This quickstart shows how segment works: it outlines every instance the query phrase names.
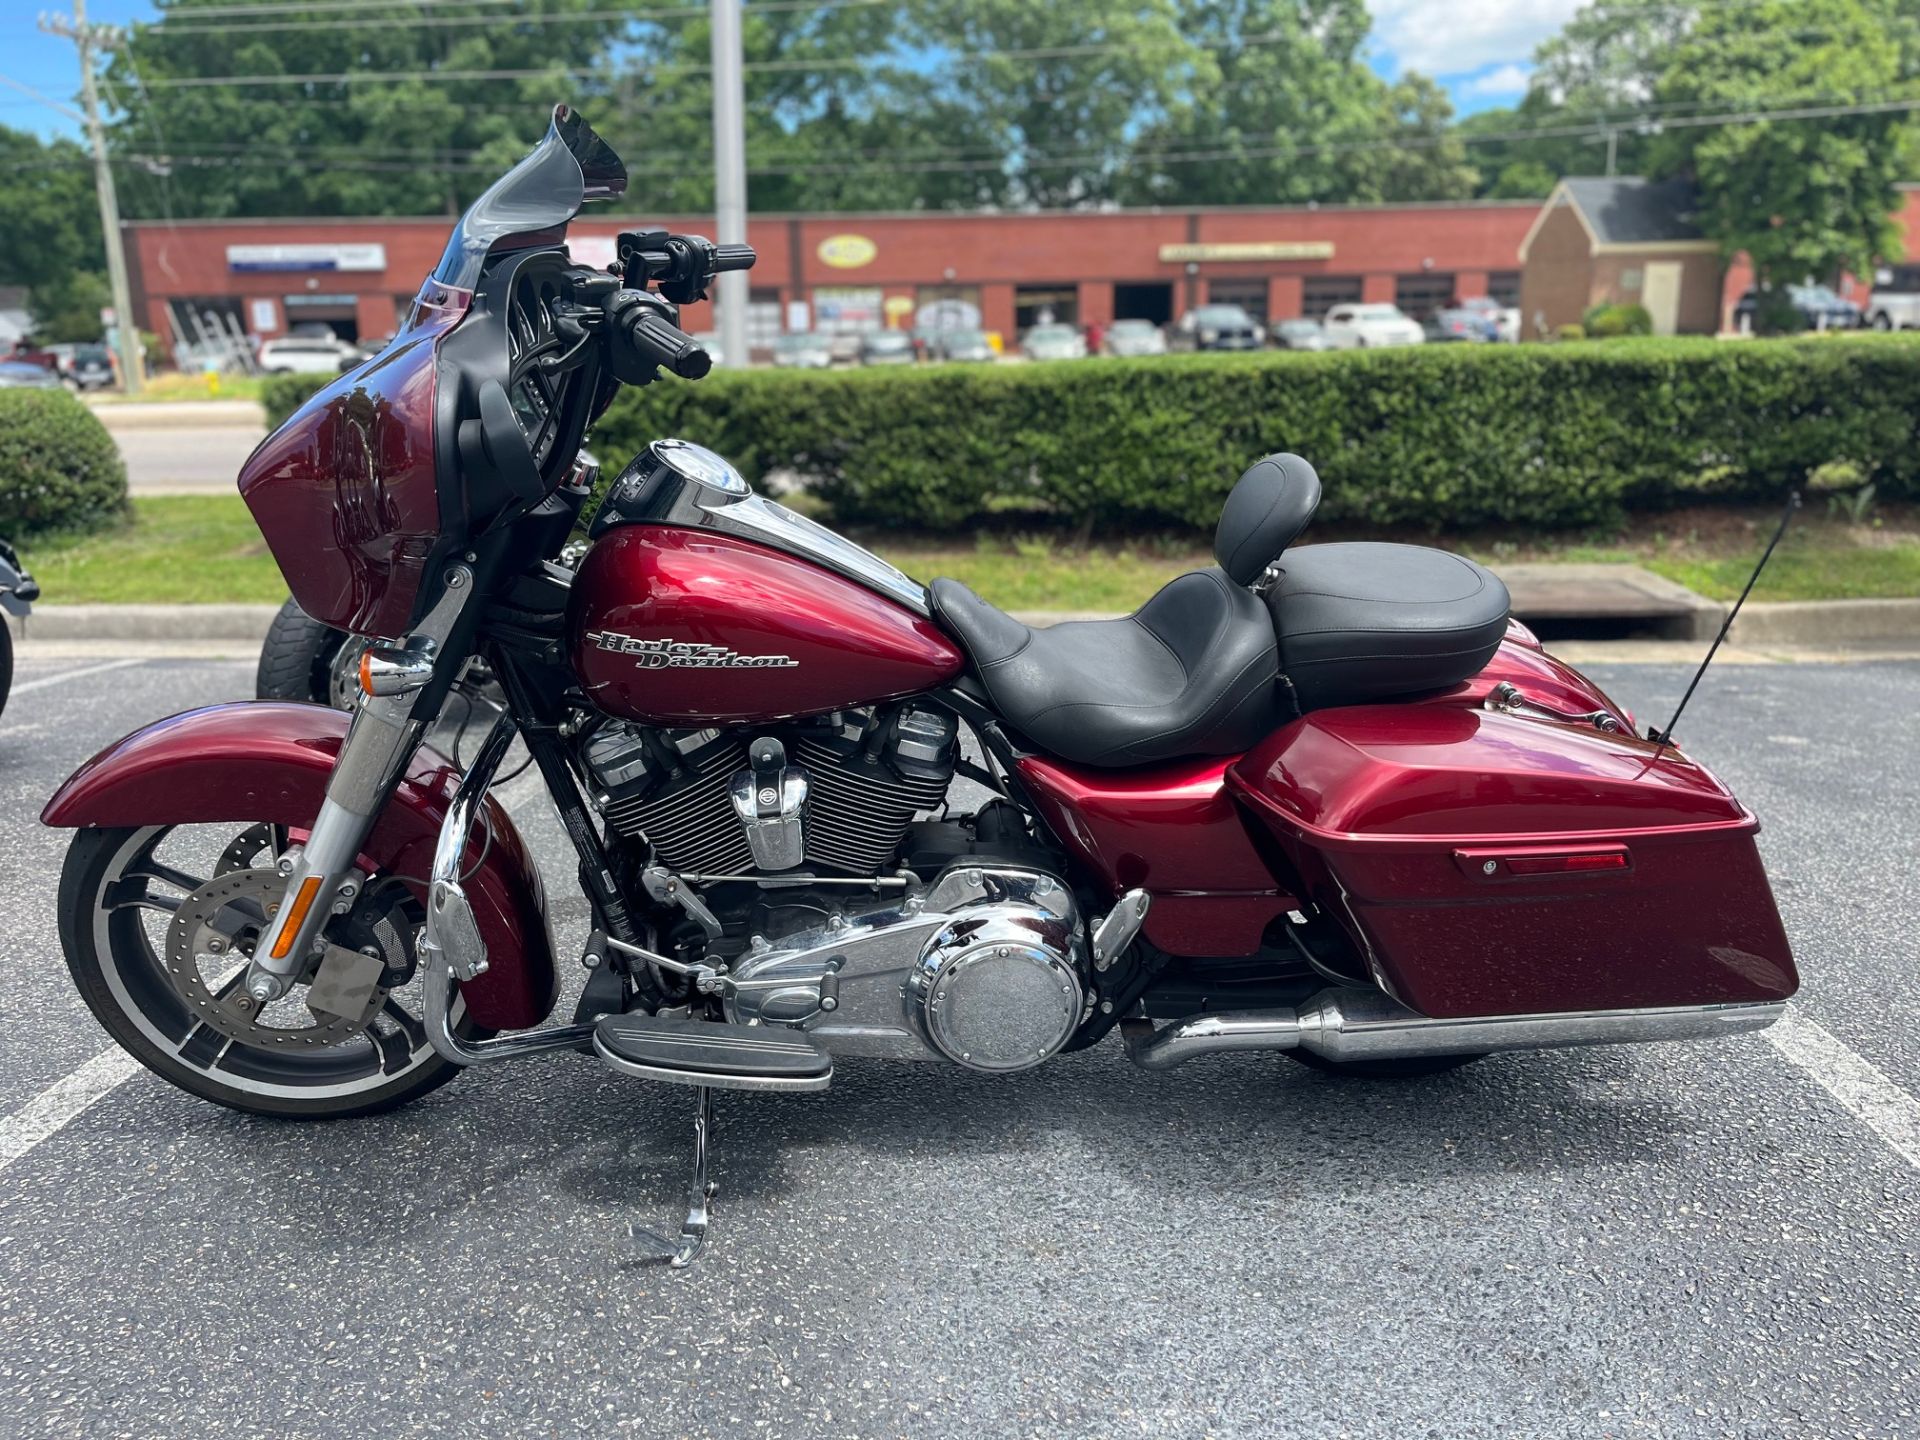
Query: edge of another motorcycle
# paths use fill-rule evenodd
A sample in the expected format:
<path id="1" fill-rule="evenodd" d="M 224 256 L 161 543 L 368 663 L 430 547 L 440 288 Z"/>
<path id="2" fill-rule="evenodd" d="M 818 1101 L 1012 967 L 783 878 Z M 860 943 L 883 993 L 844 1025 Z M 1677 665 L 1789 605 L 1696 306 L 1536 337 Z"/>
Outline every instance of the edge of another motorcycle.
<path id="1" fill-rule="evenodd" d="M 5 540 L 0 540 L 0 611 L 22 620 L 29 614 L 32 602 L 40 597 L 40 587 L 21 563 L 16 549 Z M 4 710 L 10 692 L 14 665 L 13 644 L 10 627 L 0 620 L 0 712 Z"/>

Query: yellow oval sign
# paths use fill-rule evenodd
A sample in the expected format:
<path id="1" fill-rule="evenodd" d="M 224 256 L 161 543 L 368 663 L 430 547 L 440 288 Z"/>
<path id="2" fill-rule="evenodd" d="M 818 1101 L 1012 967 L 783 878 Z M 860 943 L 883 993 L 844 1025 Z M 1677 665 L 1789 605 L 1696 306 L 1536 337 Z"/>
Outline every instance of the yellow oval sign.
<path id="1" fill-rule="evenodd" d="M 827 237 L 818 244 L 816 252 L 822 262 L 832 268 L 851 269 L 863 267 L 871 263 L 877 256 L 877 245 L 870 238 L 857 234 L 848 233 Z"/>

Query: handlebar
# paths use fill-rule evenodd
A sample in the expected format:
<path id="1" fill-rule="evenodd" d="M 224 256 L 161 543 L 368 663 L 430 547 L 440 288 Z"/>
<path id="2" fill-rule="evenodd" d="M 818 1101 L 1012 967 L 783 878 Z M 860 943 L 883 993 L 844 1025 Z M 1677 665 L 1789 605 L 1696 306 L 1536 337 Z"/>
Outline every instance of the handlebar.
<path id="1" fill-rule="evenodd" d="M 757 255 L 751 246 L 744 244 L 715 245 L 713 269 L 715 273 L 748 270 L 756 263 Z"/>
<path id="2" fill-rule="evenodd" d="M 712 367 L 712 357 L 696 338 L 681 330 L 657 312 L 636 308 L 625 316 L 619 332 L 640 359 L 648 366 L 660 366 L 683 378 L 693 380 L 704 377 Z"/>

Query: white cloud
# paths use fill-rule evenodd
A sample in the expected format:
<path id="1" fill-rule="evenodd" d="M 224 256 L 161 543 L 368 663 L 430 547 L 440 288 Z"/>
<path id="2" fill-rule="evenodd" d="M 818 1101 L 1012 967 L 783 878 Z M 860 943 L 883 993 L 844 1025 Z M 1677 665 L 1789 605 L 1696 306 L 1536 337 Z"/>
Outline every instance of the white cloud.
<path id="1" fill-rule="evenodd" d="M 1393 59 L 1397 70 L 1415 69 L 1436 77 L 1477 71 L 1489 65 L 1518 66 L 1540 42 L 1557 33 L 1584 0 L 1373 0 L 1374 40 Z"/>
<path id="2" fill-rule="evenodd" d="M 1459 88 L 1462 93 L 1477 97 L 1508 98 L 1522 96 L 1527 90 L 1531 73 L 1531 66 L 1509 62 L 1463 83 Z"/>

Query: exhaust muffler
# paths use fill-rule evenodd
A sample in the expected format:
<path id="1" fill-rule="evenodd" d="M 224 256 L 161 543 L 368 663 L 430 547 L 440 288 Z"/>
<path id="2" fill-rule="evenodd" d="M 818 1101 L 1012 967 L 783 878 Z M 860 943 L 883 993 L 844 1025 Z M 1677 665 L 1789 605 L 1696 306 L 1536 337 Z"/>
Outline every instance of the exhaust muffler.
<path id="1" fill-rule="evenodd" d="M 1203 1055 L 1243 1051 L 1307 1050 L 1336 1061 L 1435 1056 L 1505 1050 L 1558 1048 L 1620 1043 L 1710 1038 L 1764 1029 L 1782 1016 L 1786 1001 L 1485 1017 L 1435 1019 L 1410 1011 L 1381 992 L 1352 988 L 1321 991 L 1297 1008 L 1202 1014 L 1155 1029 L 1149 1021 L 1129 1021 L 1123 1028 L 1128 1057 L 1144 1068 L 1162 1071 Z"/>

